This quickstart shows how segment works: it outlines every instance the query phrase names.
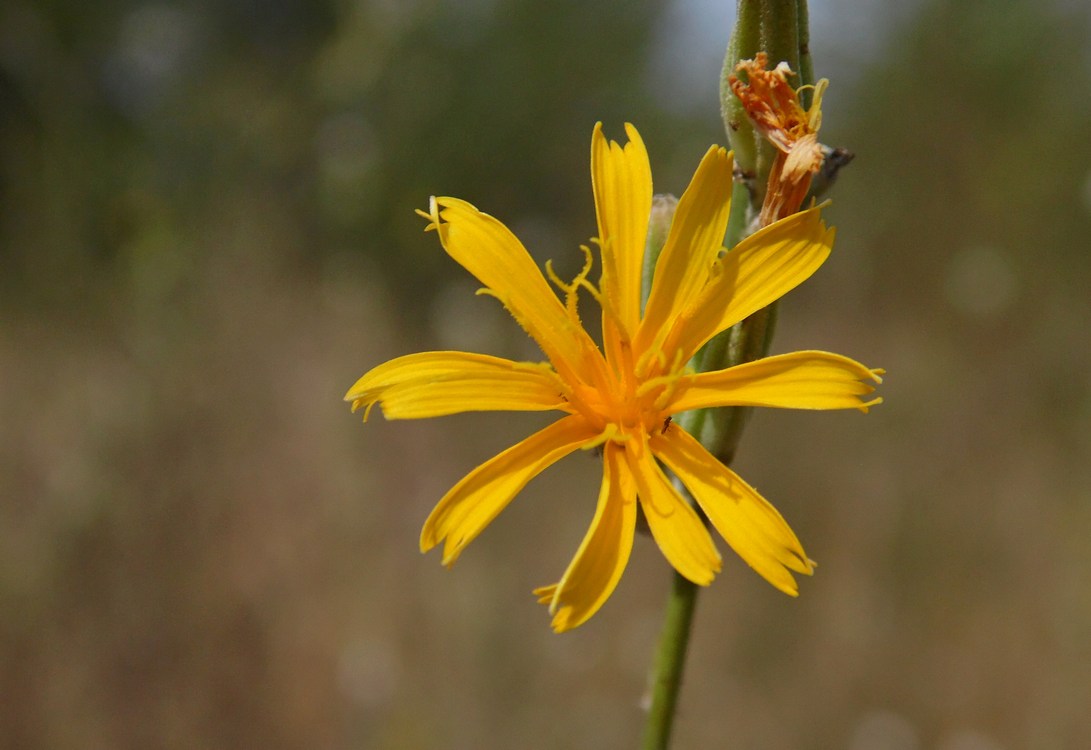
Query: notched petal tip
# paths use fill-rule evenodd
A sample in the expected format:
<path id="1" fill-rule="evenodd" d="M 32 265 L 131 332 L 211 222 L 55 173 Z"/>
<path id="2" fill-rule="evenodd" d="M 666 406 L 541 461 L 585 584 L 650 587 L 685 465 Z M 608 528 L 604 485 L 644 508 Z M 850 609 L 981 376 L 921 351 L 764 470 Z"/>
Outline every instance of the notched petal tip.
<path id="1" fill-rule="evenodd" d="M 881 368 L 866 368 L 866 374 L 861 374 L 860 381 L 863 385 L 868 378 L 876 384 L 882 384 L 883 380 L 882 376 L 886 371 Z M 876 397 L 863 402 L 857 407 L 862 413 L 867 414 L 871 407 L 882 404 L 884 401 L 883 397 Z M 866 391 L 860 397 L 871 394 L 875 391 L 875 387 L 870 386 L 866 386 Z"/>
<path id="2" fill-rule="evenodd" d="M 448 569 L 452 568 L 454 564 L 469 541 L 465 536 L 457 536 L 449 530 L 443 532 L 437 527 L 433 515 L 428 518 L 422 528 L 419 543 L 420 553 L 425 554 L 434 549 L 442 543 L 443 547 L 440 562 L 442 566 Z"/>
<path id="3" fill-rule="evenodd" d="M 800 575 L 813 576 L 818 563 L 804 555 L 796 559 L 797 565 L 788 565 L 789 570 Z M 800 592 L 798 582 L 794 577 L 788 576 L 791 582 L 791 586 L 782 586 L 775 582 L 770 581 L 777 589 L 794 598 L 798 598 Z"/>
<path id="4" fill-rule="evenodd" d="M 683 574 L 692 582 L 703 587 L 709 587 L 717 575 L 722 572 L 722 557 L 717 550 L 716 557 L 709 561 L 709 566 L 706 575 L 696 578 Z"/>
<path id="5" fill-rule="evenodd" d="M 448 570 L 455 564 L 468 543 L 472 540 L 461 534 L 456 537 L 454 534 L 450 533 L 444 539 L 444 545 L 441 560 L 441 565 Z"/>
<path id="6" fill-rule="evenodd" d="M 792 573 L 811 575 L 815 565 L 806 555 L 797 537 L 777 510 L 739 476 L 722 464 L 689 434 L 679 429 L 655 440 L 654 449 L 658 458 L 664 462 L 687 487 L 714 527 L 737 554 L 756 572 L 775 588 L 791 596 L 798 596 L 799 587 Z"/>
<path id="7" fill-rule="evenodd" d="M 556 634 L 561 634 L 572 630 L 583 622 L 575 623 L 571 622 L 566 609 L 555 616 L 551 622 L 551 629 Z"/>
<path id="8" fill-rule="evenodd" d="M 884 402 L 882 397 L 877 397 L 869 401 L 861 403 L 857 408 L 860 411 L 865 414 L 869 413 L 870 408 L 879 405 Z"/>
<path id="9" fill-rule="evenodd" d="M 423 231 L 427 232 L 437 230 L 441 223 L 438 206 L 437 197 L 433 195 L 429 197 L 429 206 L 427 211 L 420 209 L 414 209 L 415 214 L 429 221 Z"/>
<path id="10" fill-rule="evenodd" d="M 788 558 L 783 565 L 793 572 L 802 575 L 812 576 L 816 567 L 816 563 L 808 558 L 801 551 L 789 550 L 790 554 Z"/>
<path id="11" fill-rule="evenodd" d="M 532 593 L 537 599 L 537 603 L 549 606 L 551 614 L 553 611 L 553 605 L 555 597 L 559 584 L 550 584 L 552 585 L 542 586 L 534 589 Z"/>
<path id="12" fill-rule="evenodd" d="M 771 585 L 779 591 L 793 598 L 798 598 L 800 594 L 799 583 L 792 574 L 804 575 L 809 577 L 813 575 L 816 564 L 807 557 L 797 558 L 787 561 L 781 561 L 784 568 L 778 575 L 767 575 L 746 559 L 748 566 L 760 575 Z"/>
<path id="13" fill-rule="evenodd" d="M 597 121 L 593 129 L 591 144 L 591 152 L 592 164 L 594 164 L 597 152 L 604 150 L 609 151 L 609 142 L 604 133 L 604 126 L 602 121 Z"/>
<path id="14" fill-rule="evenodd" d="M 359 401 L 367 397 L 369 389 L 371 391 L 372 381 L 371 383 L 372 374 L 376 368 L 373 368 L 362 376 L 348 389 L 343 398 L 344 401 L 351 402 Z"/>
<path id="15" fill-rule="evenodd" d="M 425 554 L 432 550 L 438 544 L 439 540 L 435 533 L 434 528 L 430 521 L 425 523 L 422 529 L 419 541 L 419 548 L 421 553 Z"/>
<path id="16" fill-rule="evenodd" d="M 372 410 L 380 399 L 376 389 L 369 386 L 368 375 L 365 375 L 346 392 L 343 400 L 351 403 L 351 413 L 355 413 L 363 407 L 364 411 L 362 418 L 364 422 L 368 421 Z"/>
<path id="17" fill-rule="evenodd" d="M 783 593 L 793 598 L 799 598 L 799 590 L 798 585 L 794 585 L 794 586 L 790 588 L 774 584 L 777 589 Z M 793 584 L 795 583 L 793 578 Z"/>
<path id="18" fill-rule="evenodd" d="M 643 141 L 635 125 L 627 121 L 623 125 L 626 138 L 625 143 L 607 137 L 604 130 L 603 121 L 597 121 L 594 127 L 592 137 L 592 151 L 603 145 L 607 146 L 608 150 L 620 153 L 626 152 L 631 148 L 638 148 L 642 151 L 646 151 Z"/>
<path id="19" fill-rule="evenodd" d="M 366 423 L 369 419 L 372 410 L 378 401 L 370 400 L 364 398 L 360 398 L 353 401 L 351 408 L 351 413 L 355 413 L 362 407 L 364 408 L 364 412 L 362 416 L 362 421 Z"/>
<path id="20" fill-rule="evenodd" d="M 572 630 L 585 622 L 589 616 L 576 620 L 572 618 L 573 606 L 563 606 L 558 610 L 558 603 L 557 594 L 560 587 L 559 583 L 534 589 L 533 593 L 537 598 L 537 603 L 547 606 L 549 613 L 553 616 L 550 625 L 553 632 L 559 634 Z"/>
<path id="21" fill-rule="evenodd" d="M 715 157 L 721 161 L 727 161 L 729 170 L 731 168 L 733 160 L 733 151 L 729 151 L 726 147 L 714 144 L 709 147 L 704 158 Z"/>

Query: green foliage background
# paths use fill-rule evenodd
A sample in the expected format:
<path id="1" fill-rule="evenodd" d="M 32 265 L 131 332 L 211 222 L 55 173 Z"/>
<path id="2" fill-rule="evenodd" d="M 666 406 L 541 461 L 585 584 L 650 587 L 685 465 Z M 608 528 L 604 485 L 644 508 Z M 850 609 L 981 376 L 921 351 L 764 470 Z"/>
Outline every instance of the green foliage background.
<path id="1" fill-rule="evenodd" d="M 424 423 L 358 423 L 339 398 L 360 373 L 391 356 L 441 346 L 536 359 L 530 343 L 442 252 L 414 214 L 434 192 L 465 198 L 509 223 L 540 259 L 574 270 L 594 226 L 587 165 L 590 128 L 601 118 L 614 138 L 632 120 L 648 141 L 658 191 L 680 193 L 707 144 L 724 140 L 711 76 L 706 107 L 678 112 L 650 82 L 671 11 L 660 2 L 322 2 L 72 3 L 61 0 L 0 8 L 0 705 L 0 744 L 15 748 L 388 748 L 633 747 L 640 728 L 639 700 L 669 578 L 661 557 L 644 538 L 615 597 L 585 628 L 555 637 L 529 591 L 561 574 L 594 511 L 597 465 L 574 457 L 532 485 L 450 572 L 415 553 L 419 527 L 432 505 L 462 473 L 533 429 L 536 417 L 475 414 Z M 701 601 L 676 737 L 678 747 L 996 750 L 1080 746 L 1091 734 L 1087 664 L 1091 662 L 1091 378 L 1091 253 L 1091 66 L 1088 12 L 1074 3 L 932 1 L 902 9 L 874 56 L 853 55 L 816 37 L 818 75 L 834 71 L 823 140 L 858 153 L 834 190 L 838 245 L 826 268 L 784 302 L 775 349 L 827 348 L 888 369 L 884 405 L 868 416 L 757 413 L 743 441 L 738 468 L 785 513 L 821 567 L 796 601 L 776 593 L 733 557 Z M 817 34 L 832 34 L 862 9 L 835 2 Z"/>

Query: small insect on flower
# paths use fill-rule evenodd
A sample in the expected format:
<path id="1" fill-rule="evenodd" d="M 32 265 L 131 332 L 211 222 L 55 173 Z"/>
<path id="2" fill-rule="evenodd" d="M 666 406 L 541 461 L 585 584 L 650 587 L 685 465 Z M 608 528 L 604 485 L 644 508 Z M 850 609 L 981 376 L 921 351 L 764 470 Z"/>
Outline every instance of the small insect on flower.
<path id="1" fill-rule="evenodd" d="M 594 255 L 584 246 L 585 266 L 568 284 L 545 268 L 561 296 L 557 296 L 520 241 L 498 220 L 460 199 L 436 197 L 422 214 L 448 254 L 477 278 L 538 344 L 549 362 L 518 362 L 488 355 L 448 351 L 409 354 L 373 368 L 351 387 L 344 398 L 366 415 L 378 403 L 387 419 L 425 418 L 470 411 L 557 411 L 558 420 L 472 470 L 441 499 L 424 524 L 419 544 L 423 552 L 443 543 L 442 563 L 449 566 L 533 477 L 576 450 L 602 449 L 603 478 L 589 529 L 569 567 L 557 582 L 534 591 L 553 616 L 552 627 L 559 632 L 579 626 L 596 612 L 615 589 L 630 556 L 639 503 L 658 548 L 680 575 L 706 586 L 721 568 L 721 559 L 705 523 L 667 477 L 662 463 L 686 486 L 712 526 L 742 558 L 775 587 L 793 596 L 799 592 L 793 574 L 810 574 L 814 568 L 794 533 L 773 506 L 671 419 L 681 411 L 724 406 L 867 410 L 881 399 L 869 397 L 882 373 L 839 355 L 814 350 L 784 354 L 717 371 L 694 373 L 686 364 L 707 340 L 784 295 L 813 274 L 829 255 L 834 237 L 815 207 L 772 223 L 723 254 L 721 245 L 730 211 L 732 156 L 721 147 L 710 147 L 679 202 L 642 311 L 641 274 L 652 199 L 651 171 L 645 147 L 633 125 L 626 125 L 626 145 L 606 140 L 599 123 L 592 134 L 591 167 L 601 265 L 597 285 L 590 280 Z M 583 325 L 577 309 L 579 291 L 588 292 L 601 306 L 602 346 L 597 345 Z"/>

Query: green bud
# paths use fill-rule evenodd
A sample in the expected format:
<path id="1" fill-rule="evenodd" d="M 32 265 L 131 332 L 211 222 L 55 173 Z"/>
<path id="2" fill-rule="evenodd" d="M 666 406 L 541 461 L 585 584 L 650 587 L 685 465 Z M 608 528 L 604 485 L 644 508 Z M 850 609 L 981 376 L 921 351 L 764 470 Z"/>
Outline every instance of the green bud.
<path id="1" fill-rule="evenodd" d="M 668 194 L 655 194 L 653 198 L 646 241 L 642 273 L 642 307 L 649 294 L 656 264 L 659 256 L 665 244 L 678 202 L 675 196 Z"/>

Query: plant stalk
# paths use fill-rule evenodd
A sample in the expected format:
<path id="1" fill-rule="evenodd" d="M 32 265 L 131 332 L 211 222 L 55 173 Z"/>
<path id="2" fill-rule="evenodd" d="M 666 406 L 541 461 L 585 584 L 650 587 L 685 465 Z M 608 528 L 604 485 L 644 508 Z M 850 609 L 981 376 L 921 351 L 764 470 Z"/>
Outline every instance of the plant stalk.
<path id="1" fill-rule="evenodd" d="M 728 136 L 735 150 L 737 169 L 741 166 L 733 194 L 733 206 L 725 237 L 725 246 L 731 248 L 753 231 L 752 217 L 759 215 L 772 147 L 758 139 L 726 83 L 738 60 L 754 56 L 759 49 L 768 52 L 773 63 L 785 59 L 807 84 L 813 83 L 806 0 L 738 0 L 737 20 L 725 61 L 722 85 L 722 109 Z M 650 704 L 641 747 L 645 750 L 665 750 L 669 747 L 699 587 L 672 570 L 673 580 L 649 686 Z M 767 355 L 775 327 L 776 304 L 757 312 L 710 341 L 691 362 L 697 371 L 708 371 L 738 365 Z M 733 460 L 749 411 L 744 406 L 686 412 L 678 416 L 678 423 L 727 465 Z M 645 270 L 645 295 L 648 289 L 658 247 L 645 256 L 653 265 Z M 676 481 L 683 494 L 686 490 Z"/>

